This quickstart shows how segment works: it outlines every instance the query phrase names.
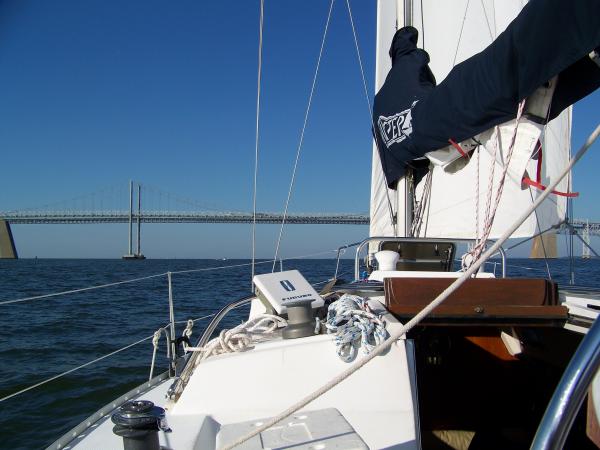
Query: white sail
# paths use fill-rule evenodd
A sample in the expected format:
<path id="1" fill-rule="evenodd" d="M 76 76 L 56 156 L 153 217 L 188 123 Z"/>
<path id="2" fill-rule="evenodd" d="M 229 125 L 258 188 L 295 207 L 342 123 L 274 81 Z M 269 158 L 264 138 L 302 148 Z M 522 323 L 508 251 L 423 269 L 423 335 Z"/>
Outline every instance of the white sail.
<path id="1" fill-rule="evenodd" d="M 398 231 L 394 225 L 391 217 L 398 209 L 398 198 L 403 196 L 398 196 L 398 191 L 388 189 L 383 172 L 375 141 L 373 145 L 370 214 L 370 236 L 396 236 Z M 378 0 L 377 17 L 376 58 L 376 70 L 375 89 L 376 93 L 381 87 L 391 67 L 391 60 L 388 53 L 391 42 L 396 30 L 396 21 L 397 11 L 396 0 Z M 400 220 L 402 227 L 405 220 Z M 404 230 L 399 234 L 404 236 Z M 403 206 L 399 211 L 404 211 Z"/>
<path id="2" fill-rule="evenodd" d="M 499 187 L 500 174 L 504 168 L 514 128 L 514 120 L 500 126 L 498 136 L 492 129 L 477 137 L 482 144 L 479 157 L 455 162 L 445 166 L 433 166 L 431 191 L 418 236 L 424 237 L 475 238 L 482 234 L 487 208 L 488 189 L 492 189 L 492 205 Z M 521 10 L 525 2 L 518 0 L 486 0 L 478 1 L 460 0 L 444 1 L 426 0 L 414 3 L 412 25 L 419 30 L 419 46 L 428 52 L 431 59 L 430 66 L 439 84 L 455 65 L 481 51 L 492 43 Z M 498 237 L 528 205 L 533 202 L 540 191 L 522 183 L 522 177 L 527 176 L 546 186 L 567 163 L 570 153 L 570 108 L 544 127 L 523 118 L 520 124 L 513 155 L 489 238 Z M 376 149 L 374 149 L 371 206 L 371 235 L 394 235 L 383 178 Z M 566 198 L 553 195 L 515 233 L 512 237 L 527 237 L 561 222 L 566 215 Z M 385 26 L 387 31 L 395 14 L 381 11 L 384 7 L 391 8 L 394 2 L 379 1 L 377 63 L 377 91 L 381 85 L 390 67 L 388 52 L 391 36 L 389 32 L 383 33 L 380 27 Z M 395 210 L 399 212 L 397 235 L 404 236 L 404 193 L 388 191 Z M 537 168 L 536 145 L 539 138 L 543 145 L 542 171 Z M 493 178 L 490 179 L 494 145 L 498 146 Z M 416 189 L 417 201 L 421 198 L 426 183 L 423 179 Z M 561 191 L 568 191 L 570 180 L 562 182 Z M 445 152 L 457 154 L 456 150 L 450 147 Z M 403 188 L 402 180 L 398 185 Z"/>

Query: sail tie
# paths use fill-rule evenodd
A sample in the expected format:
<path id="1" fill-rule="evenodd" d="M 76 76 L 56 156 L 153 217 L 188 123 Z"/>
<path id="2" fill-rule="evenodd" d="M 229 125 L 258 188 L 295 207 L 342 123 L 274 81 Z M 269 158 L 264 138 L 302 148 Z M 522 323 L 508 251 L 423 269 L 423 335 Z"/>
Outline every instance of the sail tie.
<path id="1" fill-rule="evenodd" d="M 527 185 L 538 189 L 542 191 L 546 190 L 548 187 L 536 181 L 535 181 L 528 177 L 523 177 L 522 182 Z M 574 198 L 579 196 L 579 192 L 567 192 L 552 190 L 551 193 L 556 195 L 570 198 Z"/>
<path id="2" fill-rule="evenodd" d="M 538 158 L 537 162 L 536 181 L 532 180 L 529 176 L 524 176 L 522 179 L 522 183 L 540 190 L 543 191 L 547 189 L 547 187 L 541 183 L 542 161 L 543 154 L 542 149 L 542 144 L 538 139 L 537 148 L 537 154 Z M 574 198 L 579 196 L 579 192 L 565 192 L 556 190 L 552 190 L 551 193 L 556 195 L 570 198 Z"/>
<path id="3" fill-rule="evenodd" d="M 452 139 L 448 139 L 448 141 L 461 155 L 461 157 L 465 158 L 469 158 L 468 153 L 456 142 Z"/>

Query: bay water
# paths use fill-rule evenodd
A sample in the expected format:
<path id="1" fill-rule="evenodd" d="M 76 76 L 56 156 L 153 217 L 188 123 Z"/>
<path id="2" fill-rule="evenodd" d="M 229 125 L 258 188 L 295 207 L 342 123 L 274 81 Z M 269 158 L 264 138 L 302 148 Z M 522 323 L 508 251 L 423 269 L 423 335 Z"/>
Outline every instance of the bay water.
<path id="1" fill-rule="evenodd" d="M 172 273 L 172 287 L 178 336 L 183 331 L 187 319 L 199 319 L 194 324 L 192 342 L 198 338 L 213 313 L 229 302 L 250 293 L 251 268 L 248 260 L 145 260 L 137 261 L 78 259 L 22 259 L 18 260 L 0 260 L 0 399 L 147 337 L 169 322 L 167 271 Z M 33 449 L 44 448 L 105 404 L 148 379 L 153 348 L 151 338 L 115 355 L 0 402 L 0 449 Z M 322 283 L 332 277 L 337 266 L 333 259 L 283 260 L 283 270 L 298 269 L 312 283 Z M 600 288 L 600 259 L 575 259 L 577 284 Z M 546 277 L 546 264 L 540 260 L 517 259 L 509 261 L 508 276 Z M 549 260 L 551 276 L 562 286 L 569 282 L 569 259 Z M 132 280 L 137 281 L 50 297 L 6 304 L 2 302 Z M 167 370 L 166 344 L 163 336 L 159 344 L 155 374 Z M 238 324 L 247 316 L 248 309 L 241 308 L 229 314 L 222 326 L 229 328 Z M 343 259 L 340 263 L 340 277 L 350 281 L 353 277 L 353 260 Z M 272 262 L 258 261 L 257 273 L 271 272 Z"/>

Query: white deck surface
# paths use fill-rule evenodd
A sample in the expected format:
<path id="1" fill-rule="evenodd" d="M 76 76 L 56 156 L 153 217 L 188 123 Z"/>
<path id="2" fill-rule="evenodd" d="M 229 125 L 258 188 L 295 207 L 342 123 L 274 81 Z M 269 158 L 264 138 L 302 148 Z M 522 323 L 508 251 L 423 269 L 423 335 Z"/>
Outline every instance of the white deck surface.
<path id="1" fill-rule="evenodd" d="M 337 357 L 332 335 L 321 335 L 307 338 L 285 340 L 280 339 L 260 344 L 247 352 L 212 357 L 197 367 L 177 403 L 167 411 L 167 421 L 173 432 L 159 433 L 161 445 L 170 449 L 214 449 L 218 430 L 223 425 L 272 416 L 287 408 L 310 392 L 324 384 L 348 366 Z M 352 376 L 307 406 L 307 412 L 335 407 L 370 448 L 418 449 L 416 428 L 405 341 L 401 340 L 395 343 L 387 354 L 376 358 Z M 101 422 L 83 439 L 78 440 L 73 448 L 84 449 L 123 449 L 121 438 L 112 434 L 112 424 L 109 419 Z M 165 394 L 172 381 L 168 380 L 141 397 L 165 407 Z M 387 315 L 389 329 L 399 326 L 398 321 Z"/>

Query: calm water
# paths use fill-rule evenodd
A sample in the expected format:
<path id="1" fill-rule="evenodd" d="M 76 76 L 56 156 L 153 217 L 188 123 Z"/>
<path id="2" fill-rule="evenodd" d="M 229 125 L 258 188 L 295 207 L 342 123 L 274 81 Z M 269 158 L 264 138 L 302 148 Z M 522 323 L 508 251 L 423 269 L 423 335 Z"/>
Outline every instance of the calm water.
<path id="1" fill-rule="evenodd" d="M 166 275 L 133 283 L 45 299 L 0 306 L 0 398 L 148 336 L 168 322 L 168 295 Z M 30 449 L 43 448 L 112 399 L 147 380 L 152 353 L 152 343 L 147 341 L 124 352 L 0 403 L 0 428 L 3 432 L 0 449 Z M 0 260 L 0 301 L 9 300 L 109 283 L 173 271 L 213 268 L 222 266 L 247 263 L 247 260 L 156 260 L 134 261 L 110 260 Z M 229 301 L 247 294 L 250 288 L 250 266 L 232 268 L 173 275 L 173 290 L 176 320 L 200 317 L 214 312 Z M 331 278 L 335 270 L 335 260 L 284 260 L 284 269 L 299 269 L 312 284 Z M 579 284 L 600 287 L 600 260 L 576 260 Z M 512 260 L 508 270 L 511 276 L 544 276 L 546 268 L 542 260 Z M 568 261 L 560 259 L 549 262 L 554 279 L 563 284 L 568 283 Z M 343 259 L 340 270 L 349 280 L 353 273 L 353 261 Z M 247 312 L 242 309 L 229 319 L 228 326 L 238 324 Z M 161 339 L 159 369 L 166 369 L 165 344 Z M 192 339 L 197 338 L 207 321 L 196 322 Z M 270 271 L 271 264 L 258 265 L 260 272 Z"/>

